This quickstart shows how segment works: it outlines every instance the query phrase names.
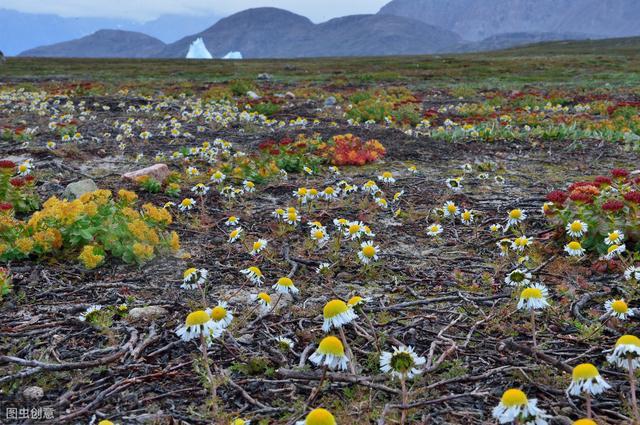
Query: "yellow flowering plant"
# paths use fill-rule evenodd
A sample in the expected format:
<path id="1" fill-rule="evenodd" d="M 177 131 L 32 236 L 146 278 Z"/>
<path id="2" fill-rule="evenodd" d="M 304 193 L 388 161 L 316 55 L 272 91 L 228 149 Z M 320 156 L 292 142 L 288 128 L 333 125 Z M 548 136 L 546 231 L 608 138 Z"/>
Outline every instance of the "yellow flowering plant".
<path id="1" fill-rule="evenodd" d="M 31 256 L 54 255 L 61 251 L 80 251 L 76 256 L 87 268 L 92 269 L 102 264 L 108 255 L 119 258 L 125 262 L 140 264 L 150 260 L 160 253 L 167 251 L 177 251 L 181 245 L 177 233 L 166 231 L 173 219 L 170 213 L 149 203 L 142 205 L 140 209 L 135 208 L 138 198 L 134 192 L 121 190 L 115 198 L 109 190 L 98 190 L 83 195 L 74 201 L 61 200 L 53 196 L 43 204 L 43 209 L 34 213 L 27 221 L 21 221 L 7 215 L 0 218 L 0 260 L 22 259 Z"/>

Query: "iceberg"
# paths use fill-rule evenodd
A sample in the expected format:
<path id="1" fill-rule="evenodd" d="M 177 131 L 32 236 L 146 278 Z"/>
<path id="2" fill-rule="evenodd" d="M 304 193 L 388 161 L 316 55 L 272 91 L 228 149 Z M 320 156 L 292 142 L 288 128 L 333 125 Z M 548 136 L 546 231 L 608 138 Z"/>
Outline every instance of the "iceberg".
<path id="1" fill-rule="evenodd" d="M 186 57 L 188 59 L 213 59 L 212 55 L 208 50 L 202 38 L 198 38 L 193 42 L 191 44 L 189 50 Z"/>
<path id="2" fill-rule="evenodd" d="M 241 52 L 237 51 L 231 51 L 227 53 L 222 59 L 243 59 L 243 56 Z"/>

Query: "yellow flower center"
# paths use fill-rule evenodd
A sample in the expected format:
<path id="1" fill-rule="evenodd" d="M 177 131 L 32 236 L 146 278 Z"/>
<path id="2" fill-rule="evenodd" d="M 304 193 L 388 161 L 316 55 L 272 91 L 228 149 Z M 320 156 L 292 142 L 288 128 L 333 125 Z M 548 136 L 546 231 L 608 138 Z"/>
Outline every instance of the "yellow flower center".
<path id="1" fill-rule="evenodd" d="M 577 232 L 581 231 L 583 227 L 581 222 L 577 221 L 573 221 L 575 222 L 571 223 L 570 228 L 573 232 Z"/>
<path id="2" fill-rule="evenodd" d="M 392 173 L 387 171 L 382 174 L 383 178 L 388 179 L 392 178 L 393 176 L 393 174 Z"/>
<path id="3" fill-rule="evenodd" d="M 457 211 L 457 207 L 453 204 L 448 204 L 447 207 L 448 212 L 453 213 Z"/>
<path id="4" fill-rule="evenodd" d="M 297 221 L 297 213 L 295 212 L 290 212 L 289 211 L 288 216 L 289 221 Z"/>
<path id="5" fill-rule="evenodd" d="M 216 306 L 212 311 L 211 314 L 211 318 L 217 322 L 223 319 L 227 316 L 227 311 L 224 307 L 220 306 Z"/>
<path id="6" fill-rule="evenodd" d="M 471 213 L 467 211 L 462 214 L 462 218 L 466 221 L 470 220 L 471 216 Z"/>
<path id="7" fill-rule="evenodd" d="M 261 241 L 257 241 L 253 243 L 253 250 L 260 250 L 258 249 L 262 248 L 262 244 L 263 245 Z"/>
<path id="8" fill-rule="evenodd" d="M 323 354 L 328 354 L 341 357 L 344 356 L 344 347 L 341 341 L 336 337 L 332 336 L 328 336 L 321 341 L 319 345 L 318 351 Z"/>
<path id="9" fill-rule="evenodd" d="M 592 364 L 588 363 L 584 363 L 577 366 L 573 368 L 572 377 L 573 381 L 586 380 L 596 378 L 599 374 L 598 369 Z"/>
<path id="10" fill-rule="evenodd" d="M 348 311 L 348 307 L 346 303 L 341 300 L 336 299 L 328 302 L 324 307 L 323 312 L 324 318 L 332 318 Z"/>
<path id="11" fill-rule="evenodd" d="M 334 416 L 328 411 L 322 408 L 318 408 L 310 412 L 307 416 L 305 420 L 305 425 L 337 425 Z"/>
<path id="12" fill-rule="evenodd" d="M 286 277 L 282 277 L 277 281 L 277 285 L 286 287 L 290 287 L 293 286 L 293 282 L 290 278 Z"/>
<path id="13" fill-rule="evenodd" d="M 521 298 L 526 299 L 539 299 L 543 298 L 543 295 L 541 290 L 537 288 L 527 288 L 523 290 L 521 294 Z"/>
<path id="14" fill-rule="evenodd" d="M 113 422 L 112 422 L 108 420 L 103 420 L 99 422 L 98 425 L 114 425 Z"/>
<path id="15" fill-rule="evenodd" d="M 518 389 L 509 389 L 503 393 L 501 400 L 502 404 L 508 407 L 523 406 L 527 404 L 528 400 L 526 394 L 522 391 Z"/>
<path id="16" fill-rule="evenodd" d="M 361 226 L 357 224 L 354 224 L 350 225 L 348 230 L 351 235 L 358 233 L 361 229 Z"/>
<path id="17" fill-rule="evenodd" d="M 610 233 L 609 232 L 608 236 L 610 240 L 614 241 L 619 239 L 620 235 L 618 232 L 615 231 Z"/>
<path id="18" fill-rule="evenodd" d="M 210 316 L 204 311 L 201 310 L 190 313 L 187 317 L 185 322 L 186 326 L 191 326 L 202 325 L 206 323 L 210 320 Z"/>
<path id="19" fill-rule="evenodd" d="M 189 277 L 194 273 L 198 271 L 197 270 L 196 268 L 190 268 L 186 270 L 185 271 L 183 275 L 184 280 L 185 279 Z"/>
<path id="20" fill-rule="evenodd" d="M 365 257 L 370 258 L 374 257 L 376 254 L 376 248 L 370 245 L 366 245 L 366 246 L 362 248 L 362 252 Z"/>
<path id="21" fill-rule="evenodd" d="M 607 251 L 608 253 L 609 254 L 610 254 L 620 248 L 620 246 L 615 244 L 609 247 Z"/>
<path id="22" fill-rule="evenodd" d="M 365 300 L 361 297 L 359 296 L 355 296 L 351 298 L 350 298 L 347 303 L 350 306 L 354 306 L 364 301 Z"/>
<path id="23" fill-rule="evenodd" d="M 314 236 L 316 239 L 320 239 L 324 238 L 324 232 L 321 230 L 318 230 L 314 231 Z"/>
<path id="24" fill-rule="evenodd" d="M 258 276 L 262 276 L 261 270 L 257 267 L 253 266 L 251 268 L 250 266 L 248 270 Z"/>
<path id="25" fill-rule="evenodd" d="M 299 188 L 297 192 L 299 196 L 305 196 L 307 193 L 307 189 L 305 188 Z"/>
<path id="26" fill-rule="evenodd" d="M 616 347 L 620 345 L 633 345 L 639 347 L 640 347 L 640 338 L 637 337 L 633 335 L 624 335 L 618 339 L 616 343 Z"/>
<path id="27" fill-rule="evenodd" d="M 509 212 L 509 218 L 514 219 L 520 219 L 522 215 L 522 210 L 518 209 L 515 209 Z"/>
<path id="28" fill-rule="evenodd" d="M 627 303 L 623 300 L 614 300 L 611 304 L 611 309 L 617 313 L 623 314 L 628 312 L 628 307 Z"/>
<path id="29" fill-rule="evenodd" d="M 233 238 L 237 237 L 239 233 L 239 231 L 240 230 L 236 229 L 234 230 L 230 233 L 230 237 Z"/>
<path id="30" fill-rule="evenodd" d="M 230 216 L 228 220 L 231 223 L 235 223 L 237 221 L 237 217 L 235 216 Z"/>
<path id="31" fill-rule="evenodd" d="M 585 418 L 586 419 L 581 419 L 574 421 L 572 425 L 597 425 L 597 423 L 591 419 Z"/>
<path id="32" fill-rule="evenodd" d="M 568 244 L 569 249 L 574 250 L 580 250 L 582 247 L 580 243 L 581 242 L 573 241 Z"/>
<path id="33" fill-rule="evenodd" d="M 266 293 L 263 292 L 258 294 L 258 298 L 264 301 L 265 303 L 270 304 L 271 302 L 271 296 Z"/>

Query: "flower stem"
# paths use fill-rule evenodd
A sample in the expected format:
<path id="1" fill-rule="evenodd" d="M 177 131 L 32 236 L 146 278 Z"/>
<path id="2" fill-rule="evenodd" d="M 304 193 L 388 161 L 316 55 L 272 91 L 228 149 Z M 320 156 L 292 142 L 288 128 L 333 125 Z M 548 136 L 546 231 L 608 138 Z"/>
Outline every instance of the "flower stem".
<path id="1" fill-rule="evenodd" d="M 205 333 L 201 333 L 201 347 L 205 368 L 207 374 L 207 378 L 209 382 L 209 387 L 211 399 L 212 407 L 211 405 L 213 419 L 217 417 L 217 391 L 213 375 L 210 368 L 208 354 L 206 338 Z"/>
<path id="2" fill-rule="evenodd" d="M 403 374 L 400 379 L 401 382 L 402 396 L 401 421 L 401 425 L 405 425 L 406 421 L 407 412 L 405 407 L 408 403 L 408 394 L 406 384 L 406 379 L 404 375 L 405 374 Z"/>
<path id="3" fill-rule="evenodd" d="M 585 393 L 586 403 L 586 408 L 587 418 L 591 419 L 592 417 L 591 397 L 590 393 L 588 392 Z"/>
<path id="4" fill-rule="evenodd" d="M 355 363 L 356 365 L 356 360 L 354 355 L 347 341 L 342 325 L 339 329 L 340 335 L 350 361 L 349 364 L 351 373 L 354 375 L 356 374 Z"/>
<path id="5" fill-rule="evenodd" d="M 635 372 L 633 364 L 633 358 L 627 358 L 628 366 L 630 387 L 632 408 L 634 416 L 634 424 L 640 424 L 640 414 L 638 410 L 638 407 L 636 393 L 636 385 L 637 385 L 636 381 Z"/>
<path id="6" fill-rule="evenodd" d="M 537 350 L 536 330 L 535 314 L 535 310 L 533 308 L 531 311 L 531 322 L 532 332 L 533 348 Z"/>

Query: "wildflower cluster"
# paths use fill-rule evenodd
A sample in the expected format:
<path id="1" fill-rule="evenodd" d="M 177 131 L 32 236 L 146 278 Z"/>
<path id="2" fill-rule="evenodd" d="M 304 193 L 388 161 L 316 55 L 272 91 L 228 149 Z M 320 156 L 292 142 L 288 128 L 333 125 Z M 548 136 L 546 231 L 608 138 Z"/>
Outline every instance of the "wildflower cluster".
<path id="1" fill-rule="evenodd" d="M 119 258 L 128 263 L 143 263 L 150 260 L 160 253 L 168 250 L 177 251 L 180 245 L 177 233 L 165 231 L 172 221 L 172 216 L 167 210 L 148 204 L 142 205 L 141 209 L 135 209 L 137 194 L 122 189 L 115 198 L 109 190 L 100 190 L 82 195 L 79 199 L 68 201 L 52 197 L 43 204 L 43 209 L 34 213 L 24 222 L 9 216 L 0 216 L 0 257 L 4 260 L 25 258 L 31 256 L 55 255 L 64 251 L 79 250 L 78 258 L 86 268 L 94 268 L 103 263 L 107 255 Z"/>
<path id="2" fill-rule="evenodd" d="M 32 173 L 33 169 L 33 163 L 30 159 L 17 164 L 9 160 L 0 160 L 0 214 L 7 214 L 12 212 L 19 213 L 27 213 L 36 210 L 39 206 L 40 200 L 34 189 L 35 179 Z"/>

